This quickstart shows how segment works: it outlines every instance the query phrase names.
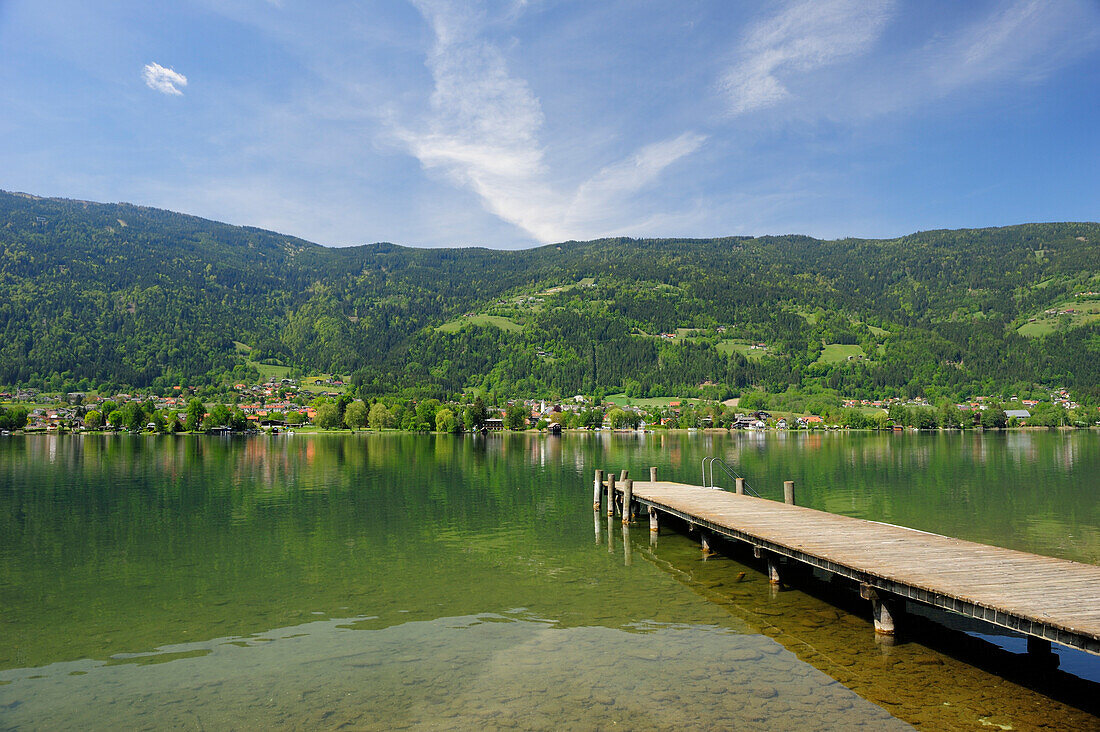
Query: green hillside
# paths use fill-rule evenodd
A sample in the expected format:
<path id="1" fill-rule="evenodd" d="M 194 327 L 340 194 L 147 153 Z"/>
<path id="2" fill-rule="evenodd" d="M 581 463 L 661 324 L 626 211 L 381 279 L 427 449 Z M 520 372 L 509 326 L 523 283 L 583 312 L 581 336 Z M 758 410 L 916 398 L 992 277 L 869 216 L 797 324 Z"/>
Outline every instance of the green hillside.
<path id="1" fill-rule="evenodd" d="M 1092 223 L 1034 224 L 992 229 L 923 232 L 892 240 L 818 240 L 800 236 L 570 242 L 513 252 L 466 249 L 424 250 L 381 244 L 331 250 L 285 235 L 126 204 L 100 204 L 0 193 L 0 383 L 79 389 L 106 385 L 162 388 L 181 383 L 216 383 L 282 367 L 308 373 L 344 373 L 363 395 L 407 391 L 445 395 L 476 387 L 501 395 L 544 396 L 620 391 L 637 398 L 700 395 L 726 398 L 752 385 L 780 392 L 791 386 L 830 389 L 849 396 L 954 395 L 1024 391 L 1042 385 L 1071 387 L 1082 397 L 1100 398 L 1100 321 L 1087 294 L 1100 288 L 1100 225 Z M 1068 307 L 1076 312 L 1044 322 L 1044 311 Z"/>

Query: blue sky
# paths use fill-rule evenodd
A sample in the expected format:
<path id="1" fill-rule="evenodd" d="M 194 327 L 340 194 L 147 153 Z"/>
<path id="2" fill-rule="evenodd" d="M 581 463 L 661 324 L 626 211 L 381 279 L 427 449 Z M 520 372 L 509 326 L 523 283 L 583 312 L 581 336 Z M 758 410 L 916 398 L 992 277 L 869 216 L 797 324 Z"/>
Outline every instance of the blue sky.
<path id="1" fill-rule="evenodd" d="M 143 204 L 284 232 L 332 246 L 387 241 L 405 245 L 515 247 L 604 236 L 707 236 L 800 233 L 821 237 L 889 237 L 919 230 L 1100 218 L 1100 6 L 1098 0 L 796 0 L 785 2 L 478 0 L 314 0 L 115 0 L 109 4 L 70 0 L 0 0 L 0 188 L 44 195 Z"/>

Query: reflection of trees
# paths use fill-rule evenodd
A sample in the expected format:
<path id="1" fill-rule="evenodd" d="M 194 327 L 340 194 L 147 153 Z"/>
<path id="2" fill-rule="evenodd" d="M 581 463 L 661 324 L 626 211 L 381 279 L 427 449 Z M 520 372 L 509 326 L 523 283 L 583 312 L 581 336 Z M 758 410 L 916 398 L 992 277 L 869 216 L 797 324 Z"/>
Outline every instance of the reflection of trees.
<path id="1" fill-rule="evenodd" d="M 387 434 L 274 437 L 152 437 L 113 435 L 14 437 L 0 442 L 0 606 L 10 627 L 0 639 L 0 668 L 10 666 L 16 643 L 46 659 L 98 652 L 97 630 L 134 625 L 129 637 L 143 650 L 180 637 L 157 637 L 167 626 L 210 637 L 297 622 L 301 613 L 347 607 L 374 614 L 387 607 L 438 608 L 441 598 L 480 613 L 479 597 L 507 598 L 517 606 L 529 606 L 565 567 L 587 567 L 592 469 L 629 470 L 639 479 L 655 464 L 660 478 L 697 483 L 701 457 L 715 453 L 730 462 L 764 495 L 779 498 L 783 479 L 795 480 L 800 504 L 1083 561 L 1100 561 L 1100 511 L 1086 478 L 1100 462 L 1100 447 L 1090 434 L 792 434 L 782 441 L 761 435 L 593 434 L 549 437 L 530 434 L 473 436 Z"/>
<path id="2" fill-rule="evenodd" d="M 1066 532 L 1099 523 L 1095 501 L 1083 499 L 1079 465 L 1096 463 L 1099 449 L 1087 434 L 1035 433 L 946 433 L 927 435 L 846 435 L 790 434 L 785 440 L 761 439 L 756 435 L 569 435 L 558 439 L 529 434 L 452 437 L 399 435 L 220 438 L 185 436 L 172 439 L 134 436 L 30 437 L 8 442 L 10 494 L 19 502 L 72 500 L 75 516 L 91 525 L 125 521 L 129 512 L 155 516 L 182 510 L 223 511 L 239 522 L 309 493 L 347 494 L 387 515 L 404 511 L 422 521 L 477 517 L 523 519 L 522 496 L 531 491 L 587 486 L 592 468 L 627 469 L 643 478 L 649 465 L 658 465 L 661 477 L 697 483 L 697 466 L 703 455 L 718 454 L 732 464 L 765 496 L 778 497 L 783 480 L 796 480 L 800 503 L 828 510 L 1011 546 L 1025 521 L 1061 522 Z M 19 472 L 27 479 L 11 483 Z"/>
<path id="3" fill-rule="evenodd" d="M 300 622 L 316 609 L 335 614 L 372 614 L 396 623 L 415 617 L 395 615 L 399 608 L 430 616 L 542 604 L 545 613 L 579 618 L 591 613 L 593 584 L 573 582 L 562 592 L 546 593 L 566 573 L 585 573 L 588 542 L 574 518 L 590 513 L 588 480 L 581 478 L 608 443 L 525 435 L 476 437 L 377 435 L 276 438 L 147 437 L 21 438 L 0 444 L 0 580 L 19 591 L 2 596 L 7 631 L 0 640 L 0 668 L 152 648 L 169 642 L 247 633 Z M 634 607 L 638 601 L 625 595 L 611 602 Z"/>

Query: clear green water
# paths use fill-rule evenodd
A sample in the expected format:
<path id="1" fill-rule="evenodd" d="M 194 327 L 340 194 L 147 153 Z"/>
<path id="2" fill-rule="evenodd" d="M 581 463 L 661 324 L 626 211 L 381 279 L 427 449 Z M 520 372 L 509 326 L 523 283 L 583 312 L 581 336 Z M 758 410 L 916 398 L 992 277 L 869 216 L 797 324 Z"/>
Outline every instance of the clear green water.
<path id="1" fill-rule="evenodd" d="M 846 590 L 810 577 L 776 593 L 756 565 L 737 551 L 705 562 L 689 537 L 664 531 L 654 547 L 644 525 L 627 531 L 591 511 L 592 470 L 658 467 L 661 477 L 698 483 L 700 458 L 717 454 L 734 463 L 765 496 L 780 497 L 783 479 L 796 480 L 799 504 L 1091 563 L 1100 563 L 1100 519 L 1095 476 L 1100 475 L 1100 437 L 1094 433 L 1017 433 L 1005 435 L 692 435 L 451 438 L 396 435 L 337 437 L 176 438 L 32 436 L 0 438 L 0 729 L 174 728 L 689 729 L 1031 729 L 1098 729 L 1094 658 L 1063 652 L 1063 666 L 1078 675 L 1034 672 L 1015 653 L 932 623 L 892 647 L 876 645 L 867 609 Z"/>

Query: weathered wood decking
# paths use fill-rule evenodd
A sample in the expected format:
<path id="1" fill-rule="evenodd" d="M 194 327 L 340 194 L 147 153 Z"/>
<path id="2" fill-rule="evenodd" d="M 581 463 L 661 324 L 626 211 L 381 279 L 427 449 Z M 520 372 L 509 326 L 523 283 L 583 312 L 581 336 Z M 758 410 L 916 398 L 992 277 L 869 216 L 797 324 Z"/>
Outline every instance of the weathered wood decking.
<path id="1" fill-rule="evenodd" d="M 727 492 L 678 483 L 634 481 L 633 501 L 678 517 L 714 534 L 746 542 L 766 553 L 788 558 L 850 578 L 879 592 L 884 597 L 905 598 L 980 619 L 1036 637 L 1100 654 L 1100 567 L 1021 552 Z"/>

